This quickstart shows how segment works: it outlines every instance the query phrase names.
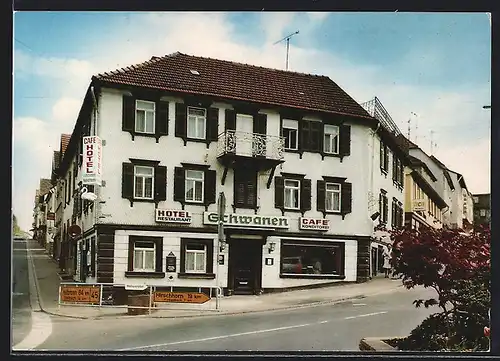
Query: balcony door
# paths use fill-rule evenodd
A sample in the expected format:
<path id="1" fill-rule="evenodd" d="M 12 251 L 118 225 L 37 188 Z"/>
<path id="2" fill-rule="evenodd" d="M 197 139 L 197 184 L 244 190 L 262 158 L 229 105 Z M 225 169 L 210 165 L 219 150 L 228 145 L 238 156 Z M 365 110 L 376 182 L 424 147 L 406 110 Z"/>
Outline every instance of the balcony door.
<path id="1" fill-rule="evenodd" d="M 253 116 L 244 114 L 237 114 L 236 119 L 236 154 L 243 156 L 252 156 L 253 136 Z"/>

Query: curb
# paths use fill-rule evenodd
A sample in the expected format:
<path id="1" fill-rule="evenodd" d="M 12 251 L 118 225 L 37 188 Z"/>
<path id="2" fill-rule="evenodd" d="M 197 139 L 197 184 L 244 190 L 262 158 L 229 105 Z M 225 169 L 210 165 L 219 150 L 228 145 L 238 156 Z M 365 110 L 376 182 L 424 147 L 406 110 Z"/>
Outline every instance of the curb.
<path id="1" fill-rule="evenodd" d="M 227 315 L 239 315 L 255 313 L 271 312 L 288 310 L 292 310 L 304 308 L 316 307 L 330 304 L 334 305 L 348 302 L 352 300 L 359 300 L 367 297 L 385 293 L 389 293 L 397 290 L 400 286 L 396 288 L 372 294 L 351 296 L 335 300 L 321 301 L 303 305 L 295 305 L 284 307 L 280 307 L 258 310 L 248 310 L 219 312 L 185 315 L 160 316 L 146 315 L 130 316 L 132 315 L 107 315 L 91 316 L 87 317 L 83 316 L 75 316 L 59 314 L 48 311 L 43 311 L 56 316 L 77 319 L 88 319 L 92 320 L 105 319 L 148 318 L 162 319 L 179 319 L 188 318 L 213 317 Z"/>
<path id="2" fill-rule="evenodd" d="M 358 295 L 356 296 L 348 297 L 336 300 L 328 301 L 323 301 L 302 305 L 296 305 L 285 307 L 269 308 L 271 309 L 254 310 L 232 311 L 207 313 L 188 315 L 156 316 L 150 315 L 140 315 L 136 316 L 128 315 L 109 315 L 91 316 L 87 317 L 83 316 L 75 316 L 58 314 L 48 311 L 43 311 L 56 316 L 78 319 L 91 319 L 89 320 L 103 319 L 142 318 L 171 319 L 193 318 L 221 316 L 226 315 L 240 315 L 244 314 L 268 312 L 289 310 L 313 307 L 329 304 L 336 304 L 345 303 L 351 300 L 362 299 L 366 297 L 365 295 Z M 166 308 L 164 311 L 168 311 Z"/>
<path id="3" fill-rule="evenodd" d="M 359 347 L 359 351 L 364 351 L 373 352 L 371 351 L 380 352 L 396 352 L 400 351 L 382 340 L 388 340 L 396 338 L 401 338 L 401 336 L 397 337 L 392 337 L 382 337 L 384 338 L 376 337 L 367 337 L 360 340 Z"/>

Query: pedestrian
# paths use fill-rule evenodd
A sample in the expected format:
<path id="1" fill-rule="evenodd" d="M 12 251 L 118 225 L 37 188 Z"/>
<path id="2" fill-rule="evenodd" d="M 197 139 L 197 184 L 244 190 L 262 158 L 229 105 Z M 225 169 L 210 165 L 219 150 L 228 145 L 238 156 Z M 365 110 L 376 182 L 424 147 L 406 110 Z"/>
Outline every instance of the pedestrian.
<path id="1" fill-rule="evenodd" d="M 390 271 L 392 267 L 391 266 L 390 262 L 391 258 L 391 254 L 390 251 L 387 246 L 384 246 L 383 256 L 384 262 L 383 266 L 385 274 L 385 278 L 389 278 Z"/>

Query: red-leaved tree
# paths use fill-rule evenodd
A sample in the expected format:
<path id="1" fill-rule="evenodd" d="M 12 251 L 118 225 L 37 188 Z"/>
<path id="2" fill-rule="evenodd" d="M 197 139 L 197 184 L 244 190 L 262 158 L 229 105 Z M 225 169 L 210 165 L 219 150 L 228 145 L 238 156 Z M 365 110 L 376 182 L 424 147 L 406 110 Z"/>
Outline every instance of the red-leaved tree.
<path id="1" fill-rule="evenodd" d="M 427 227 L 422 227 L 418 230 L 399 229 L 390 232 L 393 243 L 393 253 L 392 264 L 395 273 L 401 275 L 404 286 L 409 289 L 418 286 L 430 287 L 436 290 L 437 298 L 414 300 L 415 305 L 428 307 L 437 304 L 442 310 L 441 318 L 447 322 L 447 339 L 456 344 L 468 344 L 469 338 L 472 342 L 477 342 L 475 335 L 479 333 L 482 338 L 483 328 L 487 319 L 487 315 L 491 300 L 490 295 L 490 228 L 481 228 L 470 233 L 457 229 L 435 229 Z"/>

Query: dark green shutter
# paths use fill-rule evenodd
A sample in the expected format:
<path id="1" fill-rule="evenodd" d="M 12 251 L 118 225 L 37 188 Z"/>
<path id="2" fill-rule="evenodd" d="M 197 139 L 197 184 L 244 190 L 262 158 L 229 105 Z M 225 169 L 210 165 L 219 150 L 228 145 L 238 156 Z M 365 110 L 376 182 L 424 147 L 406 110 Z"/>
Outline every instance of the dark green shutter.
<path id="1" fill-rule="evenodd" d="M 166 193 L 167 171 L 167 167 L 163 166 L 156 166 L 155 169 L 155 182 L 154 186 L 155 188 L 155 192 L 154 197 L 155 201 L 165 201 L 166 199 Z"/>
<path id="2" fill-rule="evenodd" d="M 163 237 L 155 237 L 153 238 L 155 245 L 155 256 L 156 254 L 155 271 L 158 272 L 163 272 Z"/>
<path id="3" fill-rule="evenodd" d="M 214 170 L 206 170 L 205 172 L 204 189 L 204 205 L 208 205 L 216 203 L 216 171 Z"/>
<path id="4" fill-rule="evenodd" d="M 183 203 L 185 202 L 185 172 L 184 168 L 180 167 L 175 167 L 174 172 L 174 201 L 177 201 Z"/>
<path id="5" fill-rule="evenodd" d="M 283 177 L 276 177 L 274 178 L 275 184 L 275 208 L 282 209 L 284 208 L 284 181 Z"/>
<path id="6" fill-rule="evenodd" d="M 317 183 L 317 211 L 324 212 L 326 211 L 326 197 L 325 184 L 326 182 L 322 180 L 318 180 Z"/>
<path id="7" fill-rule="evenodd" d="M 187 109 L 185 104 L 181 103 L 176 103 L 175 106 L 176 111 L 175 118 L 175 136 L 178 137 L 185 139 L 187 136 Z"/>
<path id="8" fill-rule="evenodd" d="M 134 269 L 134 240 L 133 236 L 129 236 L 128 255 L 128 268 L 127 266 L 128 271 L 133 271 Z"/>
<path id="9" fill-rule="evenodd" d="M 125 198 L 131 200 L 133 199 L 134 189 L 134 167 L 132 163 L 123 163 L 122 166 L 122 198 Z"/>
<path id="10" fill-rule="evenodd" d="M 384 150 L 385 150 L 384 145 L 382 141 L 380 141 L 380 168 L 383 169 L 384 169 L 384 161 L 385 163 Z"/>
<path id="11" fill-rule="evenodd" d="M 96 240 L 94 236 L 92 237 L 91 238 L 91 246 L 90 244 L 91 252 L 91 277 L 95 277 L 96 271 L 96 266 L 95 262 L 96 258 Z"/>
<path id="12" fill-rule="evenodd" d="M 396 158 L 395 153 L 393 153 L 392 172 L 392 177 L 393 181 L 398 181 L 398 173 L 397 156 Z"/>
<path id="13" fill-rule="evenodd" d="M 351 142 L 351 127 L 348 125 L 341 125 L 339 129 L 339 154 L 342 156 L 349 156 L 350 154 Z"/>
<path id="14" fill-rule="evenodd" d="M 133 96 L 125 95 L 123 97 L 123 103 L 122 126 L 122 130 L 134 133 L 135 129 L 135 99 Z"/>
<path id="15" fill-rule="evenodd" d="M 216 141 L 218 140 L 218 136 L 219 114 L 219 109 L 217 108 L 209 108 L 208 110 L 207 123 L 208 135 L 207 137 L 209 141 Z"/>
<path id="16" fill-rule="evenodd" d="M 163 101 L 156 101 L 156 109 L 155 130 L 157 137 L 168 135 L 169 112 L 169 102 Z"/>
<path id="17" fill-rule="evenodd" d="M 344 182 L 341 186 L 341 213 L 343 214 L 347 214 L 352 212 L 352 183 Z"/>
<path id="18" fill-rule="evenodd" d="M 302 179 L 300 183 L 301 185 L 300 209 L 303 212 L 311 210 L 311 183 L 312 183 L 310 179 Z"/>

